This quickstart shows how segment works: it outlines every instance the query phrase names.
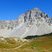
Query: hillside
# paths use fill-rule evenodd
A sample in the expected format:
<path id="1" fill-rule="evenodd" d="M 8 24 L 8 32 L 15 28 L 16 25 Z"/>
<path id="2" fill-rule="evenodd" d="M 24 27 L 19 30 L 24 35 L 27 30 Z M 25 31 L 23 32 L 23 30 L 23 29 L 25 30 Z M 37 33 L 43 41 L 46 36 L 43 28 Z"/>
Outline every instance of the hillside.
<path id="1" fill-rule="evenodd" d="M 26 41 L 22 42 L 21 40 L 17 40 L 13 38 L 5 38 L 5 41 L 1 41 L 1 38 L 0 41 L 0 52 L 52 52 L 52 35 L 50 34 L 47 36 L 36 37 L 30 40 L 29 38 L 28 41 Z M 1 43 L 2 43 L 2 44 L 1 45 Z"/>

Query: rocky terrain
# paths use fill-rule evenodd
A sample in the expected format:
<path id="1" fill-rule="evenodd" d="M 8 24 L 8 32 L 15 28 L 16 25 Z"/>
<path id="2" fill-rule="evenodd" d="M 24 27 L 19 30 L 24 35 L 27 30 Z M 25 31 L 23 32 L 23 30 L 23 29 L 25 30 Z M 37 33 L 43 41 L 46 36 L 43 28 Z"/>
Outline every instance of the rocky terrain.
<path id="1" fill-rule="evenodd" d="M 29 10 L 21 15 L 20 14 L 18 21 L 17 19 L 15 20 L 10 20 L 6 21 L 8 20 L 4 21 L 0 21 L 0 37 L 12 37 L 23 38 L 29 36 L 41 35 L 45 34 L 52 33 L 52 18 L 48 18 L 50 17 L 48 15 L 37 8 L 33 8 L 35 9 Z"/>

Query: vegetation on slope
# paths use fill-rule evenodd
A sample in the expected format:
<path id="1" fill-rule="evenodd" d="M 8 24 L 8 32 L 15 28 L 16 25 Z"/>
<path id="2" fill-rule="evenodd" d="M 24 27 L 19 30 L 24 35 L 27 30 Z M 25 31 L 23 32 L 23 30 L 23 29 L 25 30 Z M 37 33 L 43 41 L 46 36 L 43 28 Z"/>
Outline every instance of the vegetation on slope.
<path id="1" fill-rule="evenodd" d="M 48 35 L 40 36 L 36 38 L 28 39 L 28 42 L 24 41 L 26 42 L 22 42 L 21 40 L 17 40 L 17 41 L 12 38 L 11 39 L 9 38 L 4 39 L 7 41 L 0 41 L 0 52 L 52 52 L 52 34 L 50 34 Z M 24 44 L 24 45 L 23 46 L 23 44 Z"/>
<path id="2" fill-rule="evenodd" d="M 16 38 L 16 41 L 15 38 L 5 38 L 3 39 L 4 40 L 0 39 L 0 48 L 14 48 L 22 44 L 23 42 L 19 40 Z"/>

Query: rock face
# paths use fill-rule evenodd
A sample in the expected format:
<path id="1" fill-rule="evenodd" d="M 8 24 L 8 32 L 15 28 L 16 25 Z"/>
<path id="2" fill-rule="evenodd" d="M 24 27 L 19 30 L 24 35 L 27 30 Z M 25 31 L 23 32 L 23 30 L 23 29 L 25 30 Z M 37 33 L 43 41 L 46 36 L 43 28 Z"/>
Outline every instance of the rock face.
<path id="1" fill-rule="evenodd" d="M 30 10 L 25 13 L 21 15 L 20 15 L 18 20 L 10 21 L 4 21 L 6 22 L 0 21 L 1 26 L 0 24 L 0 36 L 7 37 L 14 37 L 23 38 L 27 36 L 31 36 L 40 35 L 47 34 L 52 32 L 52 19 L 48 17 L 48 15 L 41 11 L 37 8 L 33 8 L 35 9 Z"/>

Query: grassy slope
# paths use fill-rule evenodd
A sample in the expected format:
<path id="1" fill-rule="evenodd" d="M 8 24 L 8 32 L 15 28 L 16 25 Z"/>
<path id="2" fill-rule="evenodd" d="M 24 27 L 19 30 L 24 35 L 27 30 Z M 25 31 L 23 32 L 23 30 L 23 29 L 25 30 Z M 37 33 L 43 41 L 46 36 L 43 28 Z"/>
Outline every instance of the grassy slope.
<path id="1" fill-rule="evenodd" d="M 14 38 L 5 38 L 5 40 L 1 40 L 0 38 L 0 48 L 5 48 L 9 49 L 10 48 L 14 48 L 22 44 L 23 42 L 19 40 L 16 41 Z"/>
<path id="2" fill-rule="evenodd" d="M 13 39 L 11 40 L 10 42 L 9 39 L 7 40 L 8 44 L 7 43 L 4 43 L 1 45 L 1 41 L 0 41 L 0 52 L 52 52 L 52 35 L 49 35 L 49 36 L 41 36 L 41 37 L 39 37 L 29 40 L 29 42 L 21 42 L 21 41 L 17 41 L 16 43 Z M 24 44 L 24 45 L 21 47 L 20 48 L 17 48 L 15 49 L 15 47 L 18 47 L 20 45 Z M 18 45 L 18 44 L 20 44 Z M 12 40 L 13 40 L 13 41 Z M 25 43 L 25 44 L 24 43 Z M 5 46 L 4 46 L 5 45 Z"/>

